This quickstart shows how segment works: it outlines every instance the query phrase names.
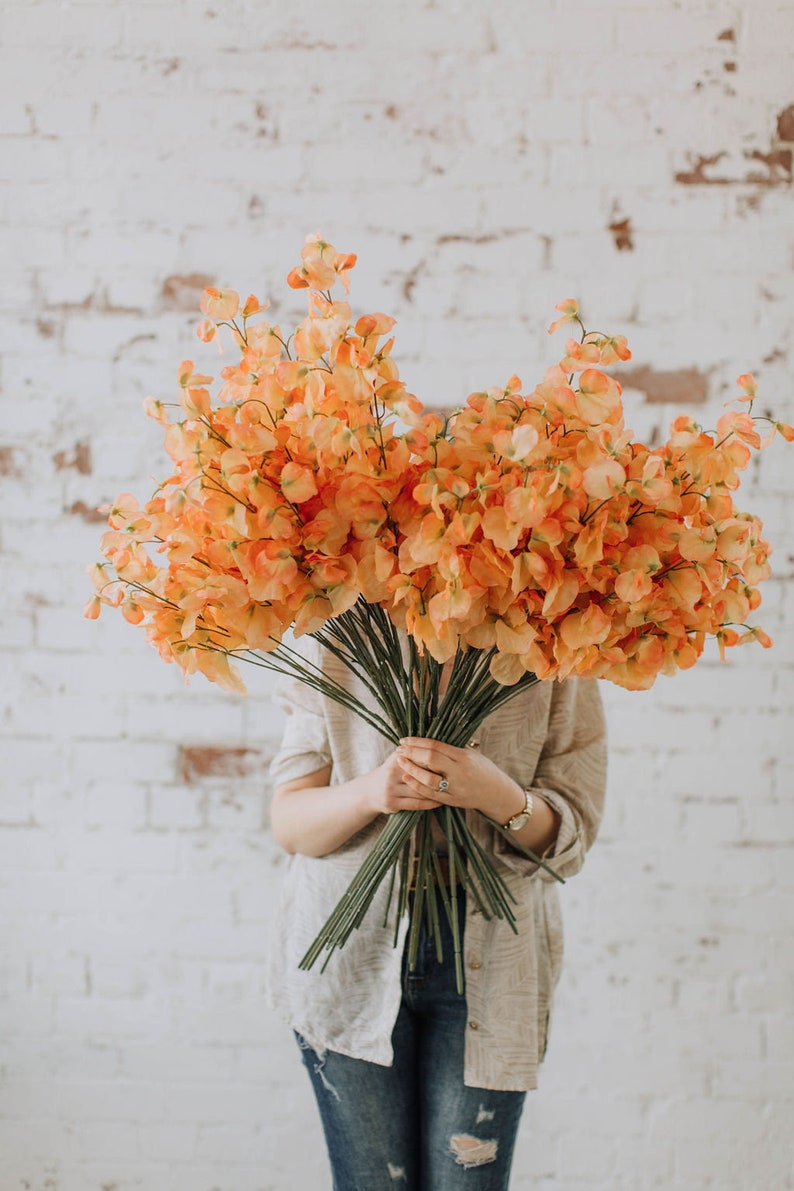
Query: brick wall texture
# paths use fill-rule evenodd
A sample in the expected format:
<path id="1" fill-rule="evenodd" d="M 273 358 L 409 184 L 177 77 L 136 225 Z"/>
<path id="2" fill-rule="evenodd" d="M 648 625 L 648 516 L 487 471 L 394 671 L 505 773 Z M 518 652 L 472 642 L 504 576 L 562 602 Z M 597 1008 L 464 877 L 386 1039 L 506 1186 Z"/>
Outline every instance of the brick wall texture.
<path id="1" fill-rule="evenodd" d="M 193 336 L 201 287 L 213 282 L 272 297 L 281 320 L 301 316 L 304 301 L 283 284 L 307 233 L 317 229 L 361 259 L 353 277 L 356 308 L 394 313 L 402 374 L 426 402 L 449 406 L 515 372 L 533 384 L 555 353 L 545 333 L 556 300 L 578 295 L 593 325 L 628 333 L 634 352 L 626 387 L 627 422 L 640 436 L 660 434 L 677 411 L 713 425 L 740 372 L 754 370 L 776 415 L 792 421 L 794 6 L 771 0 L 578 0 L 411 0 L 390 6 L 313 0 L 28 0 L 3 5 L 1 241 L 3 248 L 0 480 L 2 623 L 0 858 L 0 1191 L 283 1191 L 330 1185 L 313 1102 L 289 1032 L 261 1006 L 263 958 L 282 857 L 268 834 L 268 763 L 281 733 L 267 678 L 252 672 L 248 700 L 225 695 L 198 678 L 188 688 L 118 616 L 85 623 L 80 616 L 102 520 L 95 508 L 124 489 L 148 497 L 163 466 L 159 431 L 140 411 L 146 393 L 170 398 L 177 362 L 187 355 L 212 372 L 218 357 Z M 527 1101 L 512 1185 L 540 1191 L 777 1191 L 792 1187 L 794 858 L 792 456 L 780 441 L 749 471 L 740 504 L 761 514 L 776 552 L 758 620 L 777 640 L 773 651 L 749 645 L 723 666 L 713 649 L 700 666 L 641 695 L 605 688 L 611 727 L 610 801 L 601 836 L 582 873 L 562 890 L 568 949 L 541 1086 Z"/>

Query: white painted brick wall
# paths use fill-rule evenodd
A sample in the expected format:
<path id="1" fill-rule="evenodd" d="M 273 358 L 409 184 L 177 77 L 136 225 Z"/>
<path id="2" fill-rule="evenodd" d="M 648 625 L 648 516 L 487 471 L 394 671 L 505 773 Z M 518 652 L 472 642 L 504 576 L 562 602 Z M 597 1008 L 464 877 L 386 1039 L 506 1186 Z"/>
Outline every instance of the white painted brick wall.
<path id="1" fill-rule="evenodd" d="M 146 392 L 169 393 L 181 357 L 218 363 L 192 336 L 199 290 L 209 280 L 271 296 L 282 320 L 302 312 L 283 282 L 307 232 L 319 227 L 343 250 L 358 252 L 354 303 L 397 315 L 398 355 L 408 382 L 429 402 L 455 404 L 470 390 L 519 374 L 530 383 L 554 354 L 544 332 L 555 301 L 574 293 L 597 324 L 629 333 L 638 369 L 695 369 L 705 378 L 706 404 L 652 402 L 628 389 L 628 422 L 641 434 L 658 433 L 679 409 L 713 423 L 740 370 L 757 371 L 770 406 L 794 421 L 791 387 L 793 79 L 791 2 L 493 0 L 487 6 L 440 0 L 381 8 L 360 2 L 29 0 L 3 6 L 1 244 L 3 260 L 0 467 L 1 660 L 0 943 L 0 1191 L 282 1191 L 329 1186 L 314 1106 L 289 1033 L 262 1008 L 262 963 L 281 859 L 267 832 L 267 762 L 281 731 L 266 679 L 253 673 L 248 701 L 227 698 L 197 678 L 188 689 L 122 621 L 82 622 L 86 562 L 96 556 L 95 506 L 130 486 L 145 497 L 162 458 L 157 429 L 139 411 Z M 601 837 L 583 872 L 563 892 L 568 951 L 540 1090 L 527 1101 L 513 1186 L 541 1191 L 780 1191 L 793 1187 L 794 637 L 792 455 L 779 443 L 748 476 L 742 504 L 763 513 L 776 548 L 760 621 L 777 637 L 774 651 L 741 650 L 725 668 L 715 658 L 641 696 L 607 688 L 612 746 L 609 805 Z M 225 758 L 196 750 L 251 749 Z M 220 774 L 198 774 L 214 755 Z"/>

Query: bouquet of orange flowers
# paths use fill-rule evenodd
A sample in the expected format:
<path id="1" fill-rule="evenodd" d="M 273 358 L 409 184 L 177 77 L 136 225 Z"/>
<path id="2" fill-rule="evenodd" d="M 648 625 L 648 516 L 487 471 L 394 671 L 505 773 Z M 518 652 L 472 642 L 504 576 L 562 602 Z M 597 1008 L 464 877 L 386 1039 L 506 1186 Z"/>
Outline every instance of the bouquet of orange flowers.
<path id="1" fill-rule="evenodd" d="M 243 660 L 299 678 L 357 713 L 391 741 L 418 734 L 465 746 L 485 716 L 533 682 L 580 674 L 637 690 L 698 661 L 707 636 L 716 636 L 720 650 L 748 641 L 772 644 L 762 629 L 745 624 L 760 602 L 757 584 L 770 573 L 760 520 L 734 507 L 733 494 L 753 449 L 765 446 L 778 433 L 792 442 L 793 427 L 752 413 L 757 388 L 751 375 L 738 378 L 746 408 L 724 413 L 711 433 L 686 416 L 675 418 L 667 442 L 652 449 L 624 428 L 620 383 L 604 369 L 631 356 L 624 336 L 585 330 L 576 301 L 561 302 L 550 333 L 567 324 L 579 333 L 566 341 L 563 357 L 527 395 L 516 375 L 503 387 L 475 393 L 448 419 L 427 411 L 401 380 L 392 356 L 394 319 L 378 312 L 353 319 L 350 304 L 331 295 L 337 282 L 347 291 L 354 260 L 316 236 L 308 238 L 289 286 L 308 289 L 308 315 L 289 336 L 260 316 L 268 309 L 252 294 L 242 305 L 235 290 L 204 290 L 199 338 L 206 341 L 227 333 L 240 356 L 225 367 L 216 397 L 190 360 L 180 364 L 178 404 L 146 398 L 147 413 L 165 427 L 165 446 L 175 468 L 143 507 L 128 493 L 113 502 L 86 615 L 95 617 L 105 603 L 143 627 L 163 658 L 235 692 L 246 690 L 235 663 Z M 304 967 L 341 944 L 361 921 L 380 882 L 390 875 L 405 913 L 409 862 L 419 865 L 408 952 L 413 959 L 421 912 L 437 930 L 440 897 L 452 925 L 461 982 L 456 902 L 443 883 L 431 833 L 433 815 L 446 835 L 451 885 L 462 882 L 484 911 L 513 921 L 510 890 L 467 828 L 462 811 L 448 807 L 390 815 L 372 852 L 303 962 Z M 364 705 L 284 639 L 310 633 L 364 682 L 372 700 Z M 441 695 L 441 669 L 453 662 L 447 690 Z"/>

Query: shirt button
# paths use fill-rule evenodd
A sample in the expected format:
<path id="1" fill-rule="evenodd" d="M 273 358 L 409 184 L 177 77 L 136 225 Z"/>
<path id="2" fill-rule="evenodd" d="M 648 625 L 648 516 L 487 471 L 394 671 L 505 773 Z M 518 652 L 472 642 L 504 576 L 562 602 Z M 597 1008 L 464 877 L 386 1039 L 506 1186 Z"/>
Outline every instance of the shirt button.
<path id="1" fill-rule="evenodd" d="M 478 1023 L 474 1022 L 475 1021 L 471 1021 L 467 1024 L 469 1024 L 469 1028 L 473 1030 L 477 1030 L 478 1028 Z"/>
<path id="2" fill-rule="evenodd" d="M 481 963 L 476 961 L 470 963 L 470 968 L 474 970 L 479 970 L 481 967 Z"/>

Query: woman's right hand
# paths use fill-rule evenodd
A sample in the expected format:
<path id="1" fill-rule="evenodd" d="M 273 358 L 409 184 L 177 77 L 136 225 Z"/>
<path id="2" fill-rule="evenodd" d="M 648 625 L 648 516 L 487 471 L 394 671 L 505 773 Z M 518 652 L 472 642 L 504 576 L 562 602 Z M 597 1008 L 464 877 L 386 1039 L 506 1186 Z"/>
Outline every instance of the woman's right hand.
<path id="1" fill-rule="evenodd" d="M 398 760 L 396 752 L 391 754 L 383 764 L 362 779 L 356 779 L 366 782 L 371 795 L 371 807 L 374 814 L 391 814 L 401 811 L 425 811 L 436 807 L 441 804 L 408 785 L 405 779 L 405 772 Z"/>

